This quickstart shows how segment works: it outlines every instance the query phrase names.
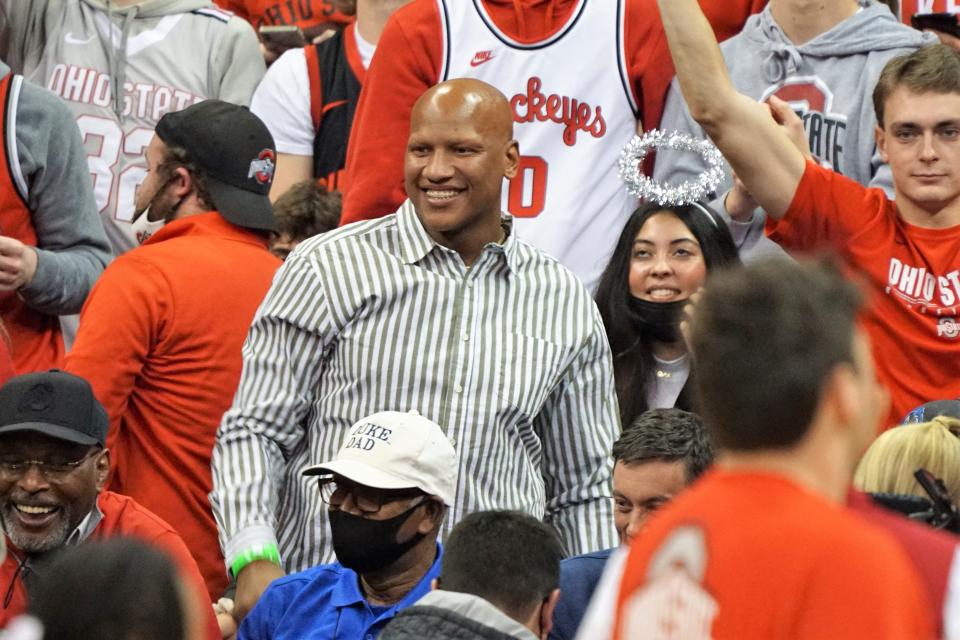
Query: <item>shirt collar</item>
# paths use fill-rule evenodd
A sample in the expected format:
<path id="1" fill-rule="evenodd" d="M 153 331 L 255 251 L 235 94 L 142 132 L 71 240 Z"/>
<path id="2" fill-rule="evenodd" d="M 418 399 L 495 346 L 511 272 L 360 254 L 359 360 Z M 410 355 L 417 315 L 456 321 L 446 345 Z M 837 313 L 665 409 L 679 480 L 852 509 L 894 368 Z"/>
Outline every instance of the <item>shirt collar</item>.
<path id="1" fill-rule="evenodd" d="M 424 228 L 411 201 L 407 199 L 398 210 L 396 214 L 400 240 L 400 257 L 407 264 L 416 264 L 429 254 L 433 249 L 440 246 L 432 239 Z M 484 252 L 493 251 L 503 255 L 508 267 L 512 271 L 516 271 L 519 266 L 519 258 L 512 215 L 505 213 L 501 213 L 501 223 L 506 234 L 506 238 L 503 244 L 490 243 L 484 248 Z"/>
<path id="2" fill-rule="evenodd" d="M 94 507 L 73 531 L 68 537 L 65 544 L 68 546 L 79 544 L 86 540 L 93 532 L 102 520 L 104 516 L 99 507 L 98 501 L 94 503 Z"/>
<path id="3" fill-rule="evenodd" d="M 334 587 L 331 602 L 336 609 L 358 604 L 366 604 L 366 600 L 360 589 L 359 576 L 352 570 L 340 565 L 340 570 L 337 582 Z M 430 590 L 430 582 L 439 576 L 441 560 L 443 551 L 441 545 L 437 543 L 435 560 L 429 569 L 413 588 L 399 601 L 390 608 L 389 612 L 409 606 L 415 602 Z"/>
<path id="4" fill-rule="evenodd" d="M 268 241 L 264 234 L 232 224 L 216 211 L 210 211 L 195 214 L 173 220 L 164 225 L 144 242 L 143 246 L 154 244 L 176 237 L 191 235 L 225 236 L 233 239 L 267 247 Z"/>

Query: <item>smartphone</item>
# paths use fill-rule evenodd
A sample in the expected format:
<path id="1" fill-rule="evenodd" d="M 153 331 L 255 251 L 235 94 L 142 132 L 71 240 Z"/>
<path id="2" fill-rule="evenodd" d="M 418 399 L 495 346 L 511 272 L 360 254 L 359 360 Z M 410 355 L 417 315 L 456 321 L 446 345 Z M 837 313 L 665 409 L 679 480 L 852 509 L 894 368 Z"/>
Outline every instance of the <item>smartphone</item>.
<path id="1" fill-rule="evenodd" d="M 951 13 L 931 13 L 927 14 L 914 14 L 911 18 L 911 23 L 914 28 L 921 30 L 931 30 L 946 33 L 955 37 L 960 38 L 960 23 L 958 23 L 958 15 Z"/>
<path id="2" fill-rule="evenodd" d="M 300 27 L 293 25 L 271 25 L 259 27 L 259 34 L 262 41 L 267 48 L 277 52 L 282 52 L 289 49 L 302 47 L 306 45 L 306 40 Z"/>

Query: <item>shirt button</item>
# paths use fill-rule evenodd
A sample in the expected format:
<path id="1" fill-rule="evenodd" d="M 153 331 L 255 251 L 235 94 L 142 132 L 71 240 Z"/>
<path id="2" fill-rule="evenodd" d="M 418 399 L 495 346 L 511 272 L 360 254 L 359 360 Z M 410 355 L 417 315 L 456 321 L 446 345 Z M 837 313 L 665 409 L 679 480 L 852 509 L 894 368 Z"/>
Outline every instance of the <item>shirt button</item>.
<path id="1" fill-rule="evenodd" d="M 467 341 L 469 340 L 469 336 L 467 333 L 463 333 L 465 334 L 462 334 L 462 339 L 463 341 Z"/>
<path id="2" fill-rule="evenodd" d="M 456 384 L 454 388 L 454 391 L 457 393 L 462 393 L 463 389 L 461 385 L 460 384 Z"/>

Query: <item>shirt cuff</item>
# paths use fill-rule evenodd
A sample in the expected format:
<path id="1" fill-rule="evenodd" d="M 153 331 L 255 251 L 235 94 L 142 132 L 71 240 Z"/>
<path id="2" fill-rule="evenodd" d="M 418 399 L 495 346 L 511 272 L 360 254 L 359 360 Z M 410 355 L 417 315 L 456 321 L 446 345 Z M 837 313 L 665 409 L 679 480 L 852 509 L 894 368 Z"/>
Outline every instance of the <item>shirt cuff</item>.
<path id="1" fill-rule="evenodd" d="M 249 549 L 261 545 L 279 545 L 273 528 L 265 525 L 255 525 L 242 529 L 225 542 L 224 554 L 226 567 L 229 572 L 234 562 L 240 554 Z"/>

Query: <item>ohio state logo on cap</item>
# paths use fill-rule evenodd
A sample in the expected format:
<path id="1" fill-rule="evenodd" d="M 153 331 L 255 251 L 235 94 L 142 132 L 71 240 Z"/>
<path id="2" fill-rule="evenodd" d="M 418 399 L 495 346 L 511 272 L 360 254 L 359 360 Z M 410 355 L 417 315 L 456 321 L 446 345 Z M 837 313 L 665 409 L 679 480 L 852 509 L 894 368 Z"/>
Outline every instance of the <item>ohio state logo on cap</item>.
<path id="1" fill-rule="evenodd" d="M 257 159 L 251 161 L 247 177 L 256 179 L 261 184 L 268 184 L 272 179 L 275 166 L 275 155 L 273 150 L 269 149 L 264 149 L 258 155 Z"/>

